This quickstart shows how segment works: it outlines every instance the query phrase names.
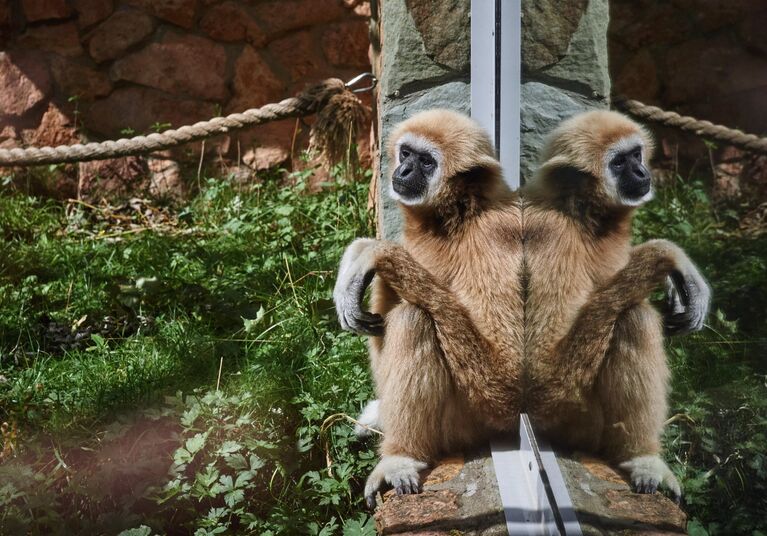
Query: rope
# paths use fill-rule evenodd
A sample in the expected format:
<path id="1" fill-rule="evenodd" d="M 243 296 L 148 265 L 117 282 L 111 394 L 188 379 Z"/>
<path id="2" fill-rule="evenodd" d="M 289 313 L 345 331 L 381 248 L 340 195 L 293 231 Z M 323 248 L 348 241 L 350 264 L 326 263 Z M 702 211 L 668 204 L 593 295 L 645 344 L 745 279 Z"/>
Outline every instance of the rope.
<path id="1" fill-rule="evenodd" d="M 699 120 L 690 116 L 685 116 L 634 100 L 619 98 L 613 100 L 613 104 L 626 113 L 644 121 L 657 123 L 691 132 L 701 137 L 720 141 L 730 145 L 758 153 L 767 154 L 767 139 L 735 129 L 715 124 L 705 120 Z"/>
<path id="2" fill-rule="evenodd" d="M 223 117 L 219 117 L 159 133 L 86 144 L 65 145 L 54 147 L 37 147 L 0 149 L 0 166 L 34 165 L 85 161 L 119 157 L 161 150 L 181 145 L 193 141 L 276 120 L 313 114 L 323 107 L 332 97 L 347 90 L 345 83 L 338 79 L 330 78 L 294 97 L 285 99 L 277 103 L 268 104 L 260 108 L 255 108 Z"/>

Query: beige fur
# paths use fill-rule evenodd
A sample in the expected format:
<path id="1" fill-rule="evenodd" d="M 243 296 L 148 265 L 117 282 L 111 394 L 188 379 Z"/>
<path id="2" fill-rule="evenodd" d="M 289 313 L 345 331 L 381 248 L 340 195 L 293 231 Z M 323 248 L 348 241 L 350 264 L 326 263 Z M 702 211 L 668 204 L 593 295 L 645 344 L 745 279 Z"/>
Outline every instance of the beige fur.
<path id="1" fill-rule="evenodd" d="M 665 466 L 659 458 L 653 463 L 630 464 L 633 458 L 655 456 L 660 452 L 660 436 L 666 416 L 669 372 L 663 345 L 663 330 L 660 316 L 646 300 L 675 271 L 689 279 L 702 280 L 693 264 L 679 248 L 668 241 L 656 240 L 631 248 L 630 233 L 634 206 L 628 206 L 616 194 L 606 170 L 606 155 L 629 139 L 643 141 L 645 161 L 649 160 L 652 143 L 643 129 L 620 114 L 609 112 L 590 112 L 567 121 L 553 133 L 544 152 L 545 160 L 533 182 L 522 190 L 527 288 L 524 361 L 531 374 L 526 407 L 538 429 L 561 445 L 602 454 L 626 467 L 639 467 L 631 477 L 639 491 L 654 491 L 647 478 L 647 470 Z M 680 490 L 672 474 L 666 469 L 657 472 L 655 486 L 664 481 L 676 496 Z M 707 287 L 702 299 L 707 310 Z"/>
<path id="2" fill-rule="evenodd" d="M 629 470 L 639 491 L 652 491 L 662 481 L 678 493 L 678 485 L 657 455 L 666 408 L 668 374 L 660 316 L 645 300 L 674 271 L 695 282 L 707 304 L 707 286 L 682 250 L 667 241 L 653 241 L 631 248 L 630 229 L 634 206 L 622 199 L 606 168 L 611 153 L 640 141 L 647 161 L 653 144 L 641 127 L 617 113 L 594 112 L 571 119 L 554 132 L 544 152 L 545 159 L 535 180 L 522 190 L 522 199 L 506 190 L 486 134 L 467 118 L 447 111 L 421 113 L 401 125 L 393 135 L 392 151 L 403 138 L 440 150 L 440 176 L 421 203 L 401 206 L 405 221 L 402 245 L 368 239 L 355 240 L 344 256 L 335 293 L 341 323 L 349 306 L 350 282 L 375 271 L 372 311 L 385 319 L 384 336 L 370 338 L 371 363 L 380 403 L 377 415 L 365 417 L 383 428 L 382 460 L 365 488 L 368 499 L 383 482 L 400 482 L 407 493 L 419 479 L 413 468 L 443 453 L 476 444 L 494 432 L 515 428 L 521 409 L 530 413 L 538 430 L 561 445 L 606 455 Z"/>
<path id="3" fill-rule="evenodd" d="M 478 444 L 494 431 L 513 429 L 517 424 L 521 399 L 521 363 L 523 312 L 521 281 L 521 221 L 518 200 L 505 186 L 489 138 L 475 122 L 457 113 L 440 110 L 421 113 L 402 123 L 392 137 L 392 150 L 404 135 L 428 141 L 444 155 L 437 184 L 430 188 L 429 200 L 415 206 L 401 205 L 404 218 L 403 245 L 382 241 L 356 241 L 351 247 L 355 264 L 351 269 L 348 257 L 341 267 L 345 275 L 375 270 L 372 311 L 385 316 L 385 336 L 370 339 L 371 366 L 380 403 L 378 421 L 385 433 L 381 446 L 382 460 L 372 475 L 366 492 L 369 500 L 383 481 L 389 482 L 388 471 L 403 483 L 417 481 L 417 475 L 403 474 L 414 467 L 412 460 L 428 462 L 447 452 Z M 344 304 L 344 278 L 340 278 L 335 294 L 337 304 Z M 390 460 L 407 460 L 398 465 Z"/>

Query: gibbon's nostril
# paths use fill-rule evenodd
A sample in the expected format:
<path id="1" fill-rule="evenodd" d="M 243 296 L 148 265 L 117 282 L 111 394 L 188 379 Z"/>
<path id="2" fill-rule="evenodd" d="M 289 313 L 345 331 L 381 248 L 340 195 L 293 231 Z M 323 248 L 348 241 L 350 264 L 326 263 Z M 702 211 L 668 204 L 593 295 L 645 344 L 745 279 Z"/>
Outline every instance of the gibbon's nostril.
<path id="1" fill-rule="evenodd" d="M 400 172 L 400 177 L 402 178 L 406 178 L 412 173 L 413 169 L 410 167 L 404 167 Z"/>
<path id="2" fill-rule="evenodd" d="M 638 166 L 633 169 L 633 175 L 635 179 L 639 179 L 644 180 L 648 178 L 648 174 L 644 166 Z"/>

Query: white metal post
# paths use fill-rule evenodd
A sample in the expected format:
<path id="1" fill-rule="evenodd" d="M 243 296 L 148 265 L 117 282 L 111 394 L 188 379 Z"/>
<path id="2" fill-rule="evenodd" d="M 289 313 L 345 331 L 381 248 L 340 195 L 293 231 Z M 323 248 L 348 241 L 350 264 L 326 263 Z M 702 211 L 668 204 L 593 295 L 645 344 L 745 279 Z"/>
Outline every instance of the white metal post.
<path id="1" fill-rule="evenodd" d="M 521 75 L 521 0 L 471 0 L 471 104 L 472 116 L 489 131 L 502 165 L 507 182 L 515 189 L 520 185 L 520 97 Z"/>

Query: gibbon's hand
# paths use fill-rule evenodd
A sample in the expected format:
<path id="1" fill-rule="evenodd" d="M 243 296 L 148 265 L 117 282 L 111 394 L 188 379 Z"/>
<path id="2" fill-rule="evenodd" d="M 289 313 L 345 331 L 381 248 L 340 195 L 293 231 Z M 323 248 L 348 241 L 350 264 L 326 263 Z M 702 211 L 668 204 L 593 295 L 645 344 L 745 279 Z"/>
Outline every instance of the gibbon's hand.
<path id="1" fill-rule="evenodd" d="M 375 274 L 374 267 L 374 251 L 378 241 L 373 239 L 361 238 L 354 241 L 348 246 L 342 258 L 334 291 L 333 296 L 339 321 L 343 329 L 360 335 L 375 336 L 383 335 L 384 324 L 382 315 L 372 313 L 363 309 L 364 295 Z"/>
<path id="2" fill-rule="evenodd" d="M 664 328 L 667 335 L 680 335 L 701 330 L 709 310 L 711 295 L 711 289 L 694 264 L 687 262 L 683 266 L 671 273 L 666 282 L 666 308 L 664 316 Z"/>

